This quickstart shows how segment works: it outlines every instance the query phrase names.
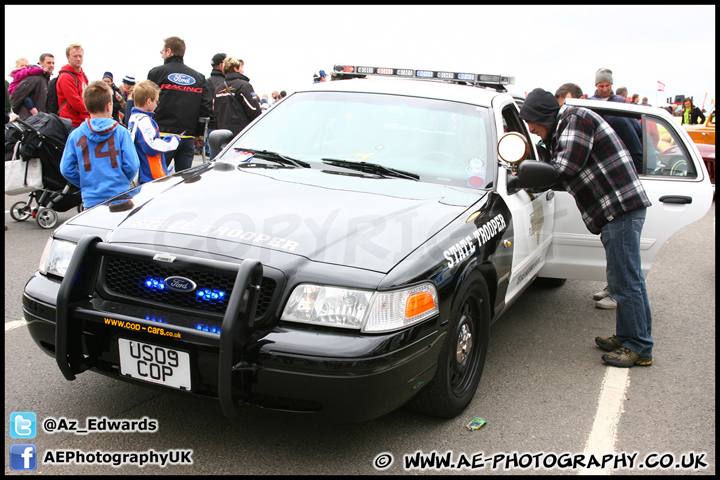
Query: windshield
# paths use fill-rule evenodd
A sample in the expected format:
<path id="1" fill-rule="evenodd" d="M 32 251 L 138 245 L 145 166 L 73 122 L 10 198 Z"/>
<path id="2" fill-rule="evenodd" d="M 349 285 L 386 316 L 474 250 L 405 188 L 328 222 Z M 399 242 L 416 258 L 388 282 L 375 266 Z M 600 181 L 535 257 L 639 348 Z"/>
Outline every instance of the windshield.
<path id="1" fill-rule="evenodd" d="M 304 92 L 291 95 L 281 104 L 267 112 L 250 128 L 242 133 L 223 157 L 228 159 L 241 149 L 267 150 L 311 163 L 312 167 L 341 171 L 344 167 L 324 165 L 321 159 L 329 159 L 373 163 L 385 167 L 419 175 L 420 181 L 475 188 L 490 188 L 496 172 L 496 162 L 490 160 L 491 128 L 487 108 L 462 103 L 404 96 L 360 93 L 332 92 Z"/>

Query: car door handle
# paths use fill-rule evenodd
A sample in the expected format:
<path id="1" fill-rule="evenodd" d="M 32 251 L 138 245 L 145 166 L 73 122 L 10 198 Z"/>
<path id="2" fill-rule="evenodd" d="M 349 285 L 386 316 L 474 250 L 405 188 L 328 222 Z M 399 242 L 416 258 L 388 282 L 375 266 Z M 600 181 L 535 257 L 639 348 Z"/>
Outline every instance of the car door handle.
<path id="1" fill-rule="evenodd" d="M 669 195 L 659 197 L 659 201 L 664 203 L 679 204 L 688 204 L 692 203 L 692 197 L 687 196 Z"/>

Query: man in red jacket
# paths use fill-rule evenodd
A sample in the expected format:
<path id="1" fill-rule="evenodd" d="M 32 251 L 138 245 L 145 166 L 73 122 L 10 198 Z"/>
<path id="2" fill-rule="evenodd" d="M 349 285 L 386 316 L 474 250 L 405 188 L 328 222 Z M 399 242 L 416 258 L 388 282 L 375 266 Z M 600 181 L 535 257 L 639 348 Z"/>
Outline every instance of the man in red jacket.
<path id="1" fill-rule="evenodd" d="M 78 44 L 71 44 L 66 49 L 66 55 L 68 60 L 68 64 L 62 67 L 59 73 L 56 86 L 59 110 L 59 116 L 63 118 L 69 118 L 72 122 L 72 129 L 76 128 L 86 119 L 90 117 L 83 100 L 82 95 L 83 91 L 89 83 L 88 79 L 82 68 L 84 53 L 82 46 Z M 62 75 L 63 72 L 68 72 L 70 75 Z"/>

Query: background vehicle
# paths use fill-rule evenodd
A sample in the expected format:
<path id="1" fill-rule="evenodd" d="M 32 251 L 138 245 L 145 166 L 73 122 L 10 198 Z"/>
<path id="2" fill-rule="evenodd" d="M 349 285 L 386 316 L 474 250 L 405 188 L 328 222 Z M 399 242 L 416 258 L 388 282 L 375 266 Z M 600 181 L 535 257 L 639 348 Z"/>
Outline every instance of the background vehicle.
<path id="1" fill-rule="evenodd" d="M 703 124 L 693 125 L 684 124 L 683 126 L 690 136 L 693 141 L 697 144 L 710 144 L 715 145 L 715 108 L 713 107 L 706 115 L 706 119 Z"/>
<path id="2" fill-rule="evenodd" d="M 713 107 L 707 116 L 705 124 L 699 125 L 691 125 L 683 124 L 682 127 L 687 132 L 697 148 L 704 162 L 714 189 L 715 181 L 715 108 Z M 674 145 L 674 141 L 671 136 L 666 135 L 665 129 L 660 129 L 660 135 L 659 149 L 664 150 Z"/>
<path id="3" fill-rule="evenodd" d="M 537 277 L 605 279 L 604 250 L 598 237 L 588 233 L 569 194 L 548 189 L 550 166 L 539 160 L 513 97 L 505 92 L 508 76 L 337 65 L 334 71 L 360 78 L 316 84 L 291 95 L 259 117 L 236 137 L 216 130 L 209 139 L 220 153 L 214 162 L 135 188 L 133 211 L 112 213 L 105 204 L 83 212 L 59 228 L 49 241 L 39 271 L 26 285 L 23 301 L 30 334 L 41 349 L 54 357 L 68 381 L 88 369 L 128 381 L 218 398 L 226 415 L 232 416 L 239 403 L 348 420 L 372 419 L 409 402 L 430 415 L 446 418 L 458 415 L 472 401 L 483 371 L 490 327 Z M 642 107 L 588 101 L 585 105 L 664 126 L 678 148 L 661 156 L 649 142 L 643 179 L 654 207 L 648 215 L 643 240 L 643 269 L 647 272 L 657 251 L 673 232 L 703 216 L 711 204 L 710 182 L 696 149 L 688 147 L 689 138 L 667 115 Z"/>

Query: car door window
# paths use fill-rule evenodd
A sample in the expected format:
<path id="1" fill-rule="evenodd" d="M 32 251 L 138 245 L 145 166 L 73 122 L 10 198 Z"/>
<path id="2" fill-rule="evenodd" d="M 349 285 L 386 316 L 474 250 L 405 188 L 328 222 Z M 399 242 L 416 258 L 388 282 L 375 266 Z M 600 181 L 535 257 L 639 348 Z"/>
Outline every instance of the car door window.
<path id="1" fill-rule="evenodd" d="M 644 155 L 644 171 L 640 175 L 655 176 L 672 176 L 694 178 L 698 176 L 684 143 L 679 137 L 677 133 L 664 119 L 643 115 Z"/>

